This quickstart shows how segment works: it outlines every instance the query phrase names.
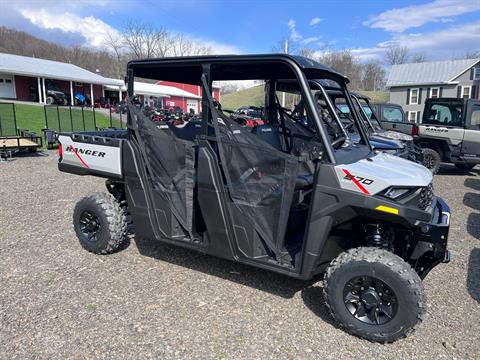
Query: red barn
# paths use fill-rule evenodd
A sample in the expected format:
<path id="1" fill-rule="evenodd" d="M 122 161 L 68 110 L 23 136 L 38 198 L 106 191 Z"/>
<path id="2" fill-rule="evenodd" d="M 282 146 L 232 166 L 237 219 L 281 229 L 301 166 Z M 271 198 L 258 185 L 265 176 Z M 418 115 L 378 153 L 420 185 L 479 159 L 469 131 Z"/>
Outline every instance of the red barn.
<path id="1" fill-rule="evenodd" d="M 78 92 L 84 95 L 89 95 L 94 99 L 104 96 L 104 85 L 112 85 L 118 89 L 124 81 L 108 79 L 79 67 L 72 64 L 36 58 L 22 56 L 10 54 L 0 53 L 0 98 L 39 102 L 44 104 L 49 100 L 47 94 L 47 90 L 58 90 L 66 94 L 70 102 L 73 103 L 74 94 Z"/>

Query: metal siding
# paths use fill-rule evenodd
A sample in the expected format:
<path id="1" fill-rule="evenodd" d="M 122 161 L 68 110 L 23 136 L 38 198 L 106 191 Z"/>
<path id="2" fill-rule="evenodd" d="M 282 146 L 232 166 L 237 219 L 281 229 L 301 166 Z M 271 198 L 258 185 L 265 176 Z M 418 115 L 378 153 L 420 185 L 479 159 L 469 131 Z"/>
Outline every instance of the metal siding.
<path id="1" fill-rule="evenodd" d="M 10 54 L 0 53 L 0 72 L 24 76 L 43 77 L 50 79 L 61 79 L 78 81 L 90 83 L 103 84 L 108 84 L 117 85 L 119 80 L 105 78 L 75 65 L 61 62 L 35 58 Z"/>

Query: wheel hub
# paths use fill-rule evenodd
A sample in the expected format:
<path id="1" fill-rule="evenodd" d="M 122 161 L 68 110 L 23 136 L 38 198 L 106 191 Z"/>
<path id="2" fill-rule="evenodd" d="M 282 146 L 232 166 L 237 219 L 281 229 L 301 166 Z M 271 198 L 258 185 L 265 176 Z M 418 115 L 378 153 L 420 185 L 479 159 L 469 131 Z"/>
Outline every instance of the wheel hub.
<path id="1" fill-rule="evenodd" d="M 375 290 L 375 289 L 370 288 L 370 289 L 366 291 L 361 295 L 361 299 L 364 304 L 368 307 L 370 308 L 371 307 L 378 305 L 380 301 L 380 299 L 378 295 Z"/>
<path id="2" fill-rule="evenodd" d="M 89 241 L 94 242 L 98 240 L 98 233 L 101 228 L 99 220 L 97 216 L 93 212 L 89 211 L 84 211 L 80 216 L 79 220 L 80 228 L 81 232 Z"/>
<path id="3" fill-rule="evenodd" d="M 352 279 L 345 285 L 343 293 L 345 305 L 350 314 L 360 321 L 372 325 L 382 325 L 390 321 L 396 314 L 398 306 L 398 301 L 396 296 L 392 289 L 381 280 L 368 276 L 360 276 Z"/>

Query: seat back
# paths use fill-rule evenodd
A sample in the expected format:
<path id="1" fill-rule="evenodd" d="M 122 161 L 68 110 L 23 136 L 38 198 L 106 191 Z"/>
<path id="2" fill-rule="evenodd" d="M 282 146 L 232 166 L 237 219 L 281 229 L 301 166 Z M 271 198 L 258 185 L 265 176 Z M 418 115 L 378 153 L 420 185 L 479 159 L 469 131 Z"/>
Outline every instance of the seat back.
<path id="1" fill-rule="evenodd" d="M 179 127 L 172 125 L 170 127 L 175 136 L 181 139 L 189 141 L 193 141 L 194 140 L 196 135 L 200 133 L 202 126 L 202 125 L 201 121 L 188 121 L 183 127 Z"/>
<path id="2" fill-rule="evenodd" d="M 252 129 L 252 133 L 256 135 L 263 141 L 269 144 L 277 150 L 282 151 L 282 147 L 278 127 L 273 126 L 269 125 L 258 125 Z"/>

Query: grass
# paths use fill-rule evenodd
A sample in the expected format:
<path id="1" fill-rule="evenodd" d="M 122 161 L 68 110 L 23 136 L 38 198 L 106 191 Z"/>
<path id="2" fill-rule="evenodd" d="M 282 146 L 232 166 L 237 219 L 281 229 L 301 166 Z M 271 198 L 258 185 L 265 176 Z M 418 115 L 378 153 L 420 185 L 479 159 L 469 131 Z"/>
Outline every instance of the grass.
<path id="1" fill-rule="evenodd" d="M 36 132 L 39 136 L 43 136 L 42 128 L 43 130 L 46 124 L 45 117 L 45 111 L 43 106 L 23 104 L 15 103 L 16 120 L 18 129 L 27 129 L 30 131 Z M 72 107 L 72 119 L 74 131 L 83 131 L 83 127 L 82 112 L 80 108 Z M 69 109 L 60 107 L 58 113 L 61 119 L 60 124 L 65 126 L 61 130 L 70 131 L 71 125 Z M 58 131 L 57 107 L 47 107 L 47 115 L 50 120 L 49 127 L 53 130 Z M 99 128 L 105 128 L 110 126 L 110 117 L 96 111 L 95 114 L 96 126 Z M 85 125 L 88 131 L 94 129 L 93 111 L 89 109 L 84 109 Z M 120 121 L 112 118 L 112 123 L 113 127 L 120 127 Z"/>
<path id="2" fill-rule="evenodd" d="M 224 95 L 222 95 L 221 100 L 222 108 L 230 110 L 235 110 L 242 106 L 263 106 L 264 102 L 264 94 L 263 90 L 265 85 L 261 85 L 245 89 L 235 92 Z"/>
<path id="3" fill-rule="evenodd" d="M 360 93 L 369 97 L 371 102 L 374 103 L 384 103 L 389 101 L 389 92 L 383 91 L 359 91 Z"/>
<path id="4" fill-rule="evenodd" d="M 222 108 L 230 110 L 235 110 L 241 106 L 263 106 L 264 102 L 263 85 L 257 86 L 245 89 L 232 93 L 227 94 L 222 96 L 221 100 Z M 382 91 L 357 91 L 367 96 L 371 99 L 371 102 L 387 102 L 389 99 L 389 93 Z"/>

